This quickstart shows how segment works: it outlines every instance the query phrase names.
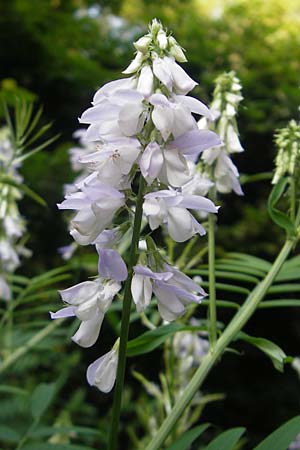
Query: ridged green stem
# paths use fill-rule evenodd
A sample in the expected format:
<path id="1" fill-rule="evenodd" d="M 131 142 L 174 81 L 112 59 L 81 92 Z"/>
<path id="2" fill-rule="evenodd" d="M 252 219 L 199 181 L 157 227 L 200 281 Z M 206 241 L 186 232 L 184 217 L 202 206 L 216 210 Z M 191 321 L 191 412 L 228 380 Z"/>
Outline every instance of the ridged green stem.
<path id="1" fill-rule="evenodd" d="M 259 303 L 263 298 L 269 288 L 272 284 L 282 265 L 287 258 L 296 241 L 288 239 L 274 262 L 270 270 L 264 280 L 259 283 L 254 290 L 250 293 L 245 302 L 228 325 L 221 336 L 217 341 L 213 352 L 209 352 L 203 359 L 200 365 L 181 396 L 176 403 L 169 415 L 163 423 L 158 431 L 145 450 L 161 450 L 163 444 L 165 440 L 169 435 L 173 428 L 185 409 L 191 401 L 212 368 L 221 356 L 226 348 L 244 326 L 255 311 Z"/>
<path id="2" fill-rule="evenodd" d="M 208 220 L 208 250 L 209 272 L 209 306 L 208 310 L 209 326 L 209 331 L 210 351 L 214 351 L 215 344 L 217 340 L 217 316 L 216 293 L 216 289 L 215 266 L 215 215 L 209 213 Z"/>
<path id="3" fill-rule="evenodd" d="M 118 432 L 120 415 L 126 362 L 126 354 L 129 328 L 131 304 L 132 300 L 131 291 L 131 282 L 133 274 L 133 267 L 136 264 L 138 256 L 138 246 L 140 234 L 142 218 L 143 195 L 145 186 L 145 181 L 142 175 L 140 175 L 139 184 L 139 188 L 137 197 L 132 239 L 129 258 L 128 269 L 128 277 L 125 284 L 124 293 L 122 314 L 119 349 L 117 374 L 114 395 L 112 414 L 112 418 L 108 443 L 108 450 L 116 450 L 118 441 Z"/>

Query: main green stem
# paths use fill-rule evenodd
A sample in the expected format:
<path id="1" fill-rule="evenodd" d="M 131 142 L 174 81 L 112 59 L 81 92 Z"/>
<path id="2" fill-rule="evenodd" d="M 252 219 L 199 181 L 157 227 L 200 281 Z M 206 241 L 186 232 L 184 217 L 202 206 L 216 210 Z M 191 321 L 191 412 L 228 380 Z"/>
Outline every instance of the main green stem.
<path id="1" fill-rule="evenodd" d="M 119 349 L 117 374 L 114 395 L 112 414 L 112 418 L 108 443 L 108 450 L 116 450 L 118 439 L 118 432 L 124 381 L 128 335 L 129 330 L 130 314 L 132 298 L 131 293 L 131 282 L 133 274 L 133 268 L 137 262 L 138 252 L 138 246 L 140 234 L 142 218 L 143 194 L 145 186 L 145 181 L 142 175 L 140 175 L 139 184 L 139 188 L 136 203 L 136 207 L 134 220 L 132 240 L 129 258 L 128 269 L 128 277 L 125 284 L 124 293 L 122 314 Z"/>
<path id="2" fill-rule="evenodd" d="M 161 450 L 162 445 L 172 430 L 174 426 L 198 390 L 213 366 L 223 353 L 226 348 L 244 326 L 255 311 L 259 303 L 265 295 L 267 291 L 272 284 L 282 265 L 287 258 L 296 241 L 288 239 L 274 262 L 268 274 L 262 282 L 258 284 L 254 290 L 250 293 L 245 302 L 228 325 L 221 336 L 217 341 L 213 352 L 209 352 L 203 359 L 201 364 L 181 396 L 176 403 L 170 414 L 163 423 L 158 431 L 145 450 Z"/>
<path id="3" fill-rule="evenodd" d="M 215 270 L 215 217 L 213 214 L 209 214 L 208 219 L 208 249 L 209 271 L 209 306 L 208 310 L 209 322 L 209 332 L 210 350 L 214 351 L 215 344 L 217 340 L 217 310 L 216 303 Z"/>

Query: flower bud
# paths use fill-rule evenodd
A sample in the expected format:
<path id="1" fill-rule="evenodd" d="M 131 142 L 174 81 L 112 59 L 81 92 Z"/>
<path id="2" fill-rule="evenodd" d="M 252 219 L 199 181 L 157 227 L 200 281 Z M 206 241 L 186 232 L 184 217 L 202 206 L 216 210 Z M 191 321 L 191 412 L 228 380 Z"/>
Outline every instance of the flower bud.
<path id="1" fill-rule="evenodd" d="M 152 36 L 146 35 L 142 37 L 135 42 L 134 43 L 135 48 L 140 52 L 145 53 L 147 52 L 149 45 L 152 39 L 151 37 Z"/>
<path id="2" fill-rule="evenodd" d="M 155 18 L 152 22 L 149 28 L 150 32 L 154 38 L 155 37 L 156 37 L 159 31 L 162 30 L 162 26 L 160 22 Z"/>
<path id="3" fill-rule="evenodd" d="M 178 44 L 174 37 L 170 36 L 168 39 L 168 41 L 170 49 L 170 54 L 179 62 L 186 62 L 187 60 L 182 49 Z"/>
<path id="4" fill-rule="evenodd" d="M 299 142 L 300 138 L 300 124 L 295 121 L 296 120 L 291 120 L 286 128 L 279 129 L 275 136 L 275 141 L 278 151 L 275 162 L 276 167 L 274 176 L 272 182 L 275 185 L 281 177 L 286 174 L 298 178 L 300 167 L 300 146 Z"/>
<path id="5" fill-rule="evenodd" d="M 162 50 L 164 50 L 166 49 L 168 44 L 168 40 L 166 34 L 163 30 L 160 30 L 157 35 L 157 39 L 159 46 Z"/>
<path id="6" fill-rule="evenodd" d="M 87 377 L 88 383 L 92 386 L 96 386 L 101 392 L 107 393 L 111 391 L 113 387 L 115 382 L 118 362 L 118 358 L 119 338 L 115 344 L 112 350 L 107 353 L 95 361 L 88 367 L 87 372 Z"/>
<path id="7" fill-rule="evenodd" d="M 141 66 L 142 63 L 144 58 L 144 54 L 142 52 L 138 51 L 135 58 L 134 59 L 130 64 L 122 73 L 125 74 L 130 74 L 135 72 L 138 71 Z"/>

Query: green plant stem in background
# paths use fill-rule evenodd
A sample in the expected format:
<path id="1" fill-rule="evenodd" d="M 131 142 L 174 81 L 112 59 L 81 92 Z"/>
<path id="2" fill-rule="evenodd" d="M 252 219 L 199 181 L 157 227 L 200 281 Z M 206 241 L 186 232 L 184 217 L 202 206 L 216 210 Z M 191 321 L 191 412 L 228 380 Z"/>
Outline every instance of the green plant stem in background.
<path id="1" fill-rule="evenodd" d="M 163 443 L 184 411 L 200 387 L 207 375 L 223 353 L 226 348 L 244 326 L 255 311 L 260 302 L 273 282 L 284 262 L 295 244 L 295 240 L 287 239 L 279 254 L 270 269 L 264 280 L 259 283 L 249 295 L 244 303 L 228 325 L 221 336 L 217 341 L 213 352 L 209 352 L 203 359 L 201 364 L 195 373 L 193 377 L 180 397 L 169 415 L 163 423 L 158 431 L 145 450 L 160 450 Z"/>
<path id="2" fill-rule="evenodd" d="M 50 323 L 50 324 L 35 335 L 23 345 L 6 358 L 4 360 L 0 366 L 0 375 L 17 360 L 26 353 L 30 350 L 42 340 L 50 334 L 65 321 L 60 319 L 61 320 L 56 320 Z"/>
<path id="3" fill-rule="evenodd" d="M 295 179 L 292 175 L 290 178 L 290 217 L 293 223 L 295 221 L 296 211 L 296 186 Z"/>
<path id="4" fill-rule="evenodd" d="M 214 352 L 214 348 L 217 338 L 217 317 L 216 294 L 216 290 L 215 267 L 215 217 L 213 214 L 209 214 L 208 219 L 208 251 L 209 273 L 209 307 L 208 311 L 209 325 L 209 332 L 210 350 Z"/>
<path id="5" fill-rule="evenodd" d="M 136 206 L 133 229 L 132 241 L 130 251 L 128 267 L 128 277 L 125 284 L 124 293 L 122 314 L 119 351 L 118 361 L 118 365 L 112 413 L 112 418 L 108 443 L 108 450 L 115 450 L 117 447 L 119 422 L 120 414 L 125 371 L 127 346 L 129 327 L 131 303 L 132 299 L 131 292 L 131 282 L 133 274 L 133 266 L 137 263 L 138 250 L 138 246 L 140 234 L 142 218 L 143 194 L 145 186 L 145 181 L 142 175 L 140 175 L 139 184 L 139 188 L 136 202 Z"/>

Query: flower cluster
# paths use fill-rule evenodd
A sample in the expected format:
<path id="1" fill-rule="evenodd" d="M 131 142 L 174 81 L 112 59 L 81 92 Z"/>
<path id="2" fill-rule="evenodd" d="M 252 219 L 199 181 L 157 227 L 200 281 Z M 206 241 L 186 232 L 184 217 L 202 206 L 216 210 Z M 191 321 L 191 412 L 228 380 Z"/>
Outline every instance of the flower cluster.
<path id="1" fill-rule="evenodd" d="M 20 164 L 16 162 L 15 150 L 11 140 L 9 128 L 4 127 L 0 129 L 0 225 L 0 298 L 7 301 L 11 299 L 11 292 L 8 284 L 6 280 L 6 275 L 14 272 L 19 265 L 21 256 L 30 256 L 30 251 L 25 248 L 21 238 L 23 237 L 26 231 L 25 221 L 21 215 L 18 206 L 18 202 L 22 197 L 22 192 L 17 186 L 22 182 L 22 178 L 18 171 Z"/>
<path id="2" fill-rule="evenodd" d="M 296 120 L 291 120 L 286 127 L 276 131 L 275 137 L 275 141 L 278 151 L 275 161 L 275 165 L 276 167 L 272 183 L 276 184 L 282 176 L 289 175 L 297 179 L 299 175 L 300 165 L 300 146 L 299 142 L 300 136 L 300 124 L 295 121 Z"/>
<path id="3" fill-rule="evenodd" d="M 94 96 L 92 106 L 81 115 L 80 122 L 89 125 L 83 137 L 86 151 L 80 153 L 78 161 L 84 174 L 67 193 L 59 208 L 74 210 L 75 214 L 70 223 L 70 234 L 79 245 L 94 245 L 99 255 L 98 276 L 94 281 L 86 281 L 61 292 L 61 298 L 68 305 L 59 312 L 52 314 L 52 318 L 77 316 L 82 322 L 73 340 L 80 345 L 87 347 L 94 344 L 98 336 L 104 315 L 128 274 L 127 266 L 118 251 L 118 244 L 129 227 L 135 212 L 135 181 L 143 179 L 143 213 L 152 231 L 165 225 L 171 238 L 181 243 L 196 234 L 205 235 L 205 230 L 193 215 L 193 211 L 217 213 L 218 208 L 197 190 L 188 188 L 195 174 L 195 163 L 200 153 L 221 143 L 217 134 L 209 130 L 200 130 L 193 115 L 204 116 L 210 121 L 214 116 L 203 103 L 187 94 L 197 83 L 191 79 L 177 62 L 185 62 L 184 53 L 174 38 L 166 33 L 159 22 L 154 20 L 149 28 L 149 33 L 135 42 L 136 56 L 124 73 L 130 77 L 113 81 L 100 88 Z M 175 268 L 170 266 L 160 257 L 150 257 L 145 253 L 134 267 L 130 267 L 130 275 L 132 295 L 138 311 L 142 311 L 149 306 L 153 293 L 156 297 L 159 311 L 164 320 L 171 321 L 184 313 L 186 306 L 192 302 L 199 302 L 205 294 L 202 288 Z M 107 382 L 107 376 L 114 380 L 117 365 L 118 343 L 113 350 L 93 363 L 88 370 L 88 382 L 106 392 L 112 388 L 113 382 Z"/>
<path id="4" fill-rule="evenodd" d="M 206 149 L 201 156 L 202 159 L 208 167 L 211 177 L 215 182 L 217 191 L 221 193 L 228 193 L 232 191 L 239 195 L 243 195 L 243 193 L 238 179 L 239 175 L 238 169 L 231 160 L 231 154 L 243 152 L 243 148 L 239 140 L 236 118 L 239 103 L 243 98 L 241 95 L 241 85 L 239 80 L 233 71 L 221 75 L 215 80 L 216 85 L 213 96 L 213 100 L 211 104 L 212 119 L 202 118 L 198 124 L 200 129 L 210 128 L 217 132 L 222 141 L 222 145 L 217 148 Z"/>

